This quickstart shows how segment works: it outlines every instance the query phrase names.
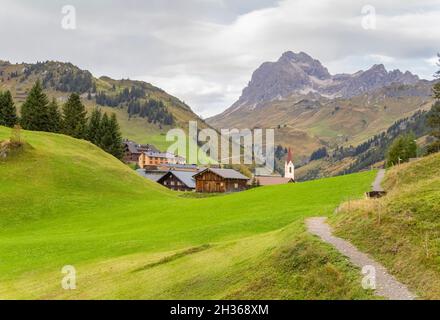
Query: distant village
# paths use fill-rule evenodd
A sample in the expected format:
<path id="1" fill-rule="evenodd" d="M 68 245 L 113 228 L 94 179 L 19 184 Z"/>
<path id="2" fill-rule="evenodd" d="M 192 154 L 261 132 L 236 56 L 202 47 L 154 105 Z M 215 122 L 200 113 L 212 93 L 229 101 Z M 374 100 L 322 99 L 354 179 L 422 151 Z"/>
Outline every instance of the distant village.
<path id="1" fill-rule="evenodd" d="M 251 178 L 246 176 L 236 170 L 228 168 L 223 168 L 219 165 L 212 165 L 208 167 L 201 167 L 196 164 L 188 164 L 185 158 L 168 152 L 162 152 L 149 144 L 139 144 L 133 141 L 128 140 L 124 140 L 124 162 L 128 164 L 135 164 L 137 168 L 136 172 L 143 177 L 175 191 L 182 191 L 204 193 L 226 193 L 242 191 L 254 186 L 262 186 L 295 183 L 295 169 L 291 150 L 289 149 L 285 165 L 285 177 L 271 173 L 265 173 L 264 170 L 256 170 Z"/>

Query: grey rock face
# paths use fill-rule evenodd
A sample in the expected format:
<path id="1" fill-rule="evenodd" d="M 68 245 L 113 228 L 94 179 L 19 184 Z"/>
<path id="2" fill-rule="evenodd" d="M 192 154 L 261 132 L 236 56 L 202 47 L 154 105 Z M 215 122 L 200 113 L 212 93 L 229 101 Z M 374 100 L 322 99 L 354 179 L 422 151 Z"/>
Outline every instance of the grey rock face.
<path id="1" fill-rule="evenodd" d="M 332 98 L 337 97 L 352 97 L 360 94 L 369 92 L 394 83 L 405 85 L 414 85 L 420 80 L 418 76 L 414 75 L 407 71 L 403 73 L 399 70 L 395 70 L 388 72 L 382 64 L 378 64 L 365 71 L 360 71 L 354 74 L 343 74 L 331 75 L 328 71 L 318 60 L 314 59 L 304 52 L 296 53 L 289 51 L 283 54 L 277 62 L 265 62 L 254 72 L 248 86 L 244 89 L 240 98 L 230 109 L 235 110 L 242 107 L 249 109 L 255 108 L 264 102 L 285 98 L 297 94 L 302 94 L 315 93 L 323 96 Z"/>

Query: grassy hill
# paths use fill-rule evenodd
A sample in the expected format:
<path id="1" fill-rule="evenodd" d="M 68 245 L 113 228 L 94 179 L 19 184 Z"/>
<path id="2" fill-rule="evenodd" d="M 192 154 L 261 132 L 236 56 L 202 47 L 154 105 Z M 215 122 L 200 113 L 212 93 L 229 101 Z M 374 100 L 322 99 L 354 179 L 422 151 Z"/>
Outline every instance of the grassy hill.
<path id="1" fill-rule="evenodd" d="M 374 172 L 370 172 L 297 184 L 263 187 L 236 194 L 196 199 L 173 192 L 138 176 L 125 165 L 89 143 L 61 135 L 23 131 L 22 138 L 28 143 L 21 153 L 0 161 L 0 298 L 93 299 L 118 298 L 269 298 L 273 299 L 330 298 L 337 299 L 370 298 L 372 294 L 360 288 L 359 272 L 334 250 L 305 233 L 303 223 L 304 217 L 330 214 L 338 204 L 347 199 L 360 197 L 373 180 Z M 65 265 L 74 265 L 78 275 L 77 290 L 67 291 L 61 289 L 60 282 L 63 276 L 60 269 Z M 0 141 L 8 139 L 11 130 L 0 126 Z"/>
<path id="2" fill-rule="evenodd" d="M 116 80 L 106 77 L 95 78 L 89 71 L 83 70 L 72 64 L 54 61 L 41 62 L 34 64 L 25 63 L 13 64 L 0 60 L 0 90 L 10 90 L 16 103 L 19 107 L 25 100 L 29 91 L 37 80 L 41 80 L 48 96 L 57 98 L 60 104 L 65 102 L 72 91 L 81 94 L 83 103 L 89 111 L 98 106 L 107 112 L 112 112 L 116 113 L 124 137 L 134 140 L 140 143 L 151 143 L 164 150 L 168 147 L 169 143 L 165 141 L 165 134 L 171 128 L 179 127 L 184 129 L 188 128 L 188 120 L 197 121 L 200 128 L 205 128 L 209 126 L 193 112 L 190 107 L 182 101 L 159 88 L 145 82 L 126 79 Z M 128 114 L 129 103 L 135 100 L 142 104 L 151 99 L 163 103 L 165 108 L 165 112 L 171 114 L 173 118 L 173 124 L 162 123 L 136 113 Z M 134 88 L 137 92 L 136 98 L 116 99 L 125 90 L 130 90 Z M 107 97 L 108 103 L 97 102 L 97 96 L 103 94 Z"/>
<path id="3" fill-rule="evenodd" d="M 384 185 L 389 194 L 380 200 L 366 200 L 356 201 L 343 205 L 340 212 L 332 221 L 339 235 L 353 241 L 358 247 L 372 255 L 379 260 L 400 280 L 405 283 L 417 294 L 422 298 L 429 299 L 440 299 L 440 153 L 419 160 L 415 162 L 401 165 L 388 171 Z"/>

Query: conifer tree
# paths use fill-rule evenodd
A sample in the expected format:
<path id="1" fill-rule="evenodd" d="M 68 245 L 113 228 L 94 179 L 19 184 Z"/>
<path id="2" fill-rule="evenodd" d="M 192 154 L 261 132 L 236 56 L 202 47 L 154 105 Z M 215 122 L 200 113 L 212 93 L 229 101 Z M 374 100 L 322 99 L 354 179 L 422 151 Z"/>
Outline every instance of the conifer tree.
<path id="1" fill-rule="evenodd" d="M 61 115 L 58 105 L 55 98 L 54 97 L 50 103 L 49 102 L 48 109 L 48 131 L 57 133 L 61 131 L 61 126 L 62 122 Z"/>
<path id="2" fill-rule="evenodd" d="M 437 101 L 436 102 L 431 109 L 427 118 L 427 122 L 428 126 L 432 129 L 430 135 L 435 139 L 432 143 L 427 146 L 427 154 L 433 153 L 440 152 L 440 81 L 433 85 L 433 93 L 434 97 Z M 435 78 L 440 79 L 440 69 L 434 75 Z M 440 67 L 440 54 L 438 54 L 439 62 L 437 65 Z"/>
<path id="3" fill-rule="evenodd" d="M 18 121 L 17 117 L 16 110 L 10 91 L 9 90 L 4 93 L 0 93 L 0 125 L 6 126 L 9 127 L 14 127 L 14 125 L 16 125 Z"/>
<path id="4" fill-rule="evenodd" d="M 116 118 L 116 115 L 114 114 L 109 118 L 105 112 L 101 121 L 101 132 L 100 147 L 105 151 L 111 154 L 120 160 L 123 156 L 122 134 L 121 136 L 119 125 Z"/>
<path id="5" fill-rule="evenodd" d="M 440 100 L 440 81 L 438 81 L 433 87 L 433 94 L 435 99 Z M 434 75 L 435 78 L 440 79 L 440 70 L 438 70 Z M 440 68 L 440 54 L 438 54 L 439 62 L 437 64 Z"/>
<path id="6" fill-rule="evenodd" d="M 101 125 L 102 113 L 100 109 L 96 108 L 95 108 L 92 113 L 89 119 L 86 132 L 86 139 L 94 144 L 98 146 L 100 146 L 101 133 Z"/>
<path id="7" fill-rule="evenodd" d="M 111 144 L 111 135 L 109 125 L 109 119 L 107 113 L 104 113 L 101 119 L 100 126 L 100 136 L 98 146 L 102 148 L 106 153 L 108 149 Z"/>
<path id="8" fill-rule="evenodd" d="M 48 131 L 49 124 L 48 121 L 48 98 L 44 93 L 40 81 L 37 81 L 31 90 L 26 100 L 22 106 L 21 113 L 21 124 L 24 129 L 38 131 Z"/>
<path id="9" fill-rule="evenodd" d="M 114 156 L 119 159 L 122 159 L 124 151 L 123 146 L 122 136 L 121 134 L 119 125 L 117 121 L 116 115 L 114 112 L 111 116 L 109 123 L 109 129 L 111 136 L 112 141 L 110 149 L 108 152 Z"/>
<path id="10" fill-rule="evenodd" d="M 437 101 L 432 108 L 428 115 L 427 120 L 429 127 L 432 129 L 430 134 L 435 140 L 429 146 L 428 144 L 427 151 L 429 153 L 433 153 L 440 152 L 440 101 Z"/>
<path id="11" fill-rule="evenodd" d="M 388 151 L 387 158 L 387 164 L 389 167 L 401 163 L 408 162 L 410 158 L 415 158 L 417 155 L 417 145 L 415 141 L 415 135 L 412 133 L 400 136 L 394 140 Z"/>
<path id="12" fill-rule="evenodd" d="M 75 93 L 72 93 L 69 98 L 67 102 L 63 105 L 63 125 L 62 132 L 67 135 L 80 139 L 85 137 L 86 129 L 86 111 L 84 106 L 82 103 L 79 95 Z"/>

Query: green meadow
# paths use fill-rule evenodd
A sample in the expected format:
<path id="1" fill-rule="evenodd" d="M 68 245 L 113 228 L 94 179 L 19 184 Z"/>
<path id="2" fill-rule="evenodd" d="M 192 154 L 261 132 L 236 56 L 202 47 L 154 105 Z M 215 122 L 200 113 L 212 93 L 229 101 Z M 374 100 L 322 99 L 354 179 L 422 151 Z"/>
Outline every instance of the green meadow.
<path id="1" fill-rule="evenodd" d="M 22 131 L 22 138 L 26 143 L 24 150 L 0 162 L 0 298 L 49 299 L 226 299 L 231 298 L 266 299 L 341 299 L 372 298 L 371 293 L 361 289 L 359 271 L 347 263 L 346 259 L 327 246 L 305 232 L 304 217 L 331 215 L 335 208 L 343 201 L 359 198 L 369 189 L 376 172 L 368 172 L 295 184 L 258 188 L 235 194 L 197 198 L 170 191 L 137 175 L 133 170 L 88 142 L 56 134 Z M 69 291 L 61 289 L 62 269 L 66 265 L 73 265 L 77 272 L 77 289 Z M 0 127 L 0 141 L 8 139 L 11 133 L 9 128 Z"/>

